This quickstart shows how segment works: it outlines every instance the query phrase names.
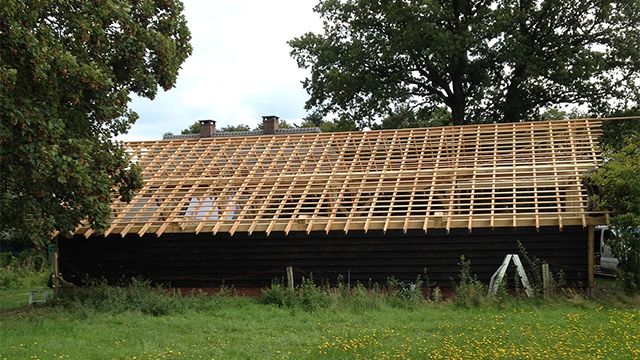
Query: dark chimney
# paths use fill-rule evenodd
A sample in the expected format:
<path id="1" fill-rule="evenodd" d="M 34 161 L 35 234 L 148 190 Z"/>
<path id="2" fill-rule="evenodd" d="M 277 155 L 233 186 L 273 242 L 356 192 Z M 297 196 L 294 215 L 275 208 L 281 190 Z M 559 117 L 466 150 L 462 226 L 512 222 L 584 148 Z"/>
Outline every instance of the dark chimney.
<path id="1" fill-rule="evenodd" d="M 200 138 L 206 138 L 213 137 L 216 131 L 216 122 L 213 120 L 199 120 L 200 128 Z"/>
<path id="2" fill-rule="evenodd" d="M 271 115 L 269 116 L 263 116 L 263 134 L 275 134 L 278 127 L 279 121 L 279 117 Z"/>

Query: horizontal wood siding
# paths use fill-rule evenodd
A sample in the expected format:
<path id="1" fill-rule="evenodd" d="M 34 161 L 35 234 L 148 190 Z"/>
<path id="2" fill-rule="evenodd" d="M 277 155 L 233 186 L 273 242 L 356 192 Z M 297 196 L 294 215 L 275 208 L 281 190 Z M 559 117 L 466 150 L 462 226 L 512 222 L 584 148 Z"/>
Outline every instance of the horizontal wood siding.
<path id="1" fill-rule="evenodd" d="M 160 283 L 181 287 L 218 287 L 224 280 L 227 285 L 244 286 L 268 286 L 274 278 L 284 278 L 286 266 L 293 266 L 296 282 L 313 274 L 314 279 L 328 281 L 334 284 L 339 275 L 367 285 L 371 282 L 385 284 L 388 277 L 393 276 L 400 280 L 412 281 L 426 268 L 430 280 L 438 286 L 451 286 L 450 277 L 457 279 L 461 254 L 470 260 L 472 271 L 486 284 L 508 253 L 518 253 L 517 240 L 522 241 L 530 256 L 535 256 L 550 263 L 552 271 L 563 270 L 569 283 L 577 284 L 587 279 L 587 230 L 580 227 L 565 227 L 563 233 L 554 228 L 541 228 L 538 233 L 534 228 L 476 229 L 470 234 L 464 229 L 452 229 L 450 234 L 437 230 L 430 230 L 428 234 L 418 231 L 405 234 L 401 231 L 375 232 L 344 232 L 316 233 L 292 232 L 287 236 L 281 233 L 247 235 L 243 233 L 230 234 L 164 234 L 160 237 L 150 234 L 140 237 L 135 234 L 128 235 L 93 236 L 86 240 L 83 236 L 59 240 L 61 270 L 65 279 L 79 283 L 85 276 L 116 281 L 124 277 L 139 276 Z"/>

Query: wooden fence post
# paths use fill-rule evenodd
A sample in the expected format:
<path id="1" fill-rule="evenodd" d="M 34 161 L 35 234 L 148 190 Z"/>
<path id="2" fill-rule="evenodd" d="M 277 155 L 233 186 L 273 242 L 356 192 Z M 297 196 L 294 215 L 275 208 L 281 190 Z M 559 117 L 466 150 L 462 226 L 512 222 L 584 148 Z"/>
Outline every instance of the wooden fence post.
<path id="1" fill-rule="evenodd" d="M 293 290 L 294 288 L 293 272 L 293 268 L 290 266 L 289 266 L 286 268 L 287 272 L 288 286 L 290 290 Z"/>
<path id="2" fill-rule="evenodd" d="M 543 290 L 544 298 L 547 299 L 549 298 L 550 287 L 551 285 L 549 268 L 549 264 L 547 263 L 543 263 L 542 266 L 543 286 Z"/>
<path id="3" fill-rule="evenodd" d="M 56 251 L 51 254 L 51 261 L 52 283 L 54 294 L 58 294 L 59 289 L 60 285 L 58 259 L 58 253 L 57 248 L 56 246 Z"/>

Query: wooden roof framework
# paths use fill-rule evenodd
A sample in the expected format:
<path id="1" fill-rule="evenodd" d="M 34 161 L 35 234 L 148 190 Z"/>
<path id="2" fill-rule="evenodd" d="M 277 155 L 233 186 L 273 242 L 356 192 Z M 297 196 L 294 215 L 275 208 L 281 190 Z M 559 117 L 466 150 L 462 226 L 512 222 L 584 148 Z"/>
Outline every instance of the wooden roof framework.
<path id="1" fill-rule="evenodd" d="M 111 226 L 105 234 L 156 233 L 236 233 L 310 231 L 401 230 L 444 228 L 448 231 L 452 228 L 506 227 L 586 225 L 603 221 L 586 208 L 587 196 L 581 180 L 585 170 L 597 167 L 600 158 L 594 147 L 601 132 L 601 121 L 594 119 L 479 125 L 341 133 L 295 134 L 238 138 L 178 139 L 172 140 L 133 142 L 125 144 L 132 158 L 142 169 L 144 186 L 130 203 L 121 203 L 114 194 Z M 77 232 L 88 237 L 93 233 L 89 228 L 81 227 Z"/>

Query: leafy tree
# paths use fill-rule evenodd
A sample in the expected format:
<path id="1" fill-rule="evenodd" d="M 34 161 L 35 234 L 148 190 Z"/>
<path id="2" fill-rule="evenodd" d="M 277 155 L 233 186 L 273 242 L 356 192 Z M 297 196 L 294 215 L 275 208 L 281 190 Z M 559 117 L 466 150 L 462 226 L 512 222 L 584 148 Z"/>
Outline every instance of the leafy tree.
<path id="1" fill-rule="evenodd" d="M 603 122 L 603 133 L 600 139 L 600 143 L 603 147 L 607 147 L 615 151 L 620 150 L 625 144 L 625 138 L 629 137 L 634 138 L 640 137 L 640 120 L 638 119 L 640 116 L 640 108 L 633 109 L 628 109 L 611 114 L 612 117 L 618 117 L 623 118 L 636 117 L 625 120 L 607 121 Z"/>
<path id="2" fill-rule="evenodd" d="M 446 126 L 451 124 L 451 115 L 445 108 L 437 108 L 432 111 L 424 111 L 427 109 L 420 109 L 416 111 L 412 109 L 402 107 L 394 112 L 383 120 L 380 125 L 376 124 L 372 125 L 372 129 L 395 129 Z"/>
<path id="3" fill-rule="evenodd" d="M 182 136 L 183 135 L 188 134 L 199 134 L 200 132 L 200 125 L 198 121 L 196 121 L 196 122 L 187 128 L 181 131 Z"/>
<path id="4" fill-rule="evenodd" d="M 348 120 L 343 118 L 338 118 L 334 120 L 329 120 L 322 123 L 319 127 L 322 132 L 340 132 L 355 131 L 359 130 L 354 122 Z"/>
<path id="5" fill-rule="evenodd" d="M 303 119 L 301 127 L 315 127 L 319 128 L 323 132 L 339 132 L 354 131 L 358 130 L 354 123 L 347 120 L 341 119 L 329 120 L 325 120 L 323 115 L 318 112 L 313 112 Z"/>
<path id="6" fill-rule="evenodd" d="M 278 128 L 281 129 L 292 129 L 296 127 L 294 123 L 293 125 L 286 122 L 287 121 L 283 119 L 279 119 L 279 123 Z M 257 131 L 263 131 L 263 123 L 261 122 L 252 130 Z"/>
<path id="7" fill-rule="evenodd" d="M 247 131 L 251 131 L 251 129 L 249 125 L 239 124 L 241 125 L 229 125 L 221 128 L 220 131 L 231 132 Z M 200 126 L 199 121 L 196 121 L 196 122 L 187 128 L 181 131 L 181 134 L 185 135 L 186 134 L 199 134 L 200 132 Z"/>
<path id="8" fill-rule="evenodd" d="M 541 113 L 540 120 L 545 121 L 549 121 L 571 119 L 575 119 L 586 118 L 591 117 L 586 113 L 577 108 L 574 108 L 568 111 L 562 110 L 555 108 L 550 108 Z"/>
<path id="9" fill-rule="evenodd" d="M 610 210 L 613 216 L 610 220 L 611 225 L 616 229 L 617 235 L 610 239 L 608 243 L 615 257 L 619 259 L 618 272 L 618 278 L 628 292 L 637 292 L 640 288 L 640 130 L 640 120 L 636 119 L 631 121 L 619 122 L 606 131 L 602 141 L 603 164 L 596 172 L 588 175 L 588 182 L 599 190 L 595 198 L 601 209 Z M 620 136 L 620 129 L 626 129 L 625 136 Z M 606 135 L 612 132 L 616 135 Z"/>
<path id="10" fill-rule="evenodd" d="M 640 290 L 640 200 L 640 149 L 640 138 L 626 138 L 623 148 L 616 150 L 608 146 L 604 150 L 604 155 L 606 159 L 601 169 L 591 177 L 593 183 L 597 184 L 600 190 L 600 203 L 603 208 L 612 210 L 614 215 L 609 222 L 617 231 L 617 235 L 608 241 L 613 253 L 620 261 L 618 268 L 618 274 L 625 288 L 630 292 Z"/>
<path id="11" fill-rule="evenodd" d="M 313 112 L 306 117 L 302 119 L 303 121 L 301 127 L 319 127 L 324 123 L 325 123 L 324 117 L 321 113 L 317 112 Z"/>
<path id="12" fill-rule="evenodd" d="M 232 132 L 238 132 L 247 131 L 251 131 L 251 129 L 249 125 L 239 124 L 241 125 L 234 125 L 236 126 L 231 125 L 221 128 L 221 131 Z"/>
<path id="13" fill-rule="evenodd" d="M 229 125 L 221 128 L 220 131 L 230 132 L 251 131 L 251 126 L 243 124 L 237 125 Z M 198 121 L 194 123 L 187 128 L 182 130 L 181 133 L 182 135 L 189 134 L 199 134 L 200 130 L 200 125 Z M 279 128 L 284 129 L 290 129 L 295 127 L 290 125 L 285 120 L 279 119 Z M 255 131 L 262 131 L 262 124 L 260 124 L 253 129 Z M 171 133 L 165 133 L 171 135 Z"/>
<path id="14" fill-rule="evenodd" d="M 138 167 L 131 163 L 122 143 L 114 141 L 112 137 L 126 132 L 138 116 L 127 107 L 131 93 L 153 99 L 159 86 L 168 91 L 173 87 L 181 64 L 191 52 L 190 37 L 179 0 L 154 1 L 115 0 L 89 1 L 3 0 L 0 4 L 0 178 L 0 232 L 8 232 L 18 236 L 26 235 L 37 243 L 44 243 L 57 231 L 66 236 L 85 218 L 93 229 L 101 232 L 107 228 L 111 214 L 110 197 L 115 193 L 128 202 L 142 183 Z"/>
<path id="15" fill-rule="evenodd" d="M 323 114 L 334 113 L 364 128 L 405 109 L 434 111 L 440 107 L 449 108 L 453 125 L 477 122 L 512 122 L 538 119 L 541 108 L 559 104 L 589 105 L 589 113 L 598 115 L 638 103 L 638 83 L 640 75 L 640 3 L 636 0 L 598 1 L 534 0 L 417 0 L 322 0 L 314 9 L 324 21 L 324 32 L 319 34 L 309 33 L 288 42 L 300 68 L 311 68 L 311 77 L 304 80 L 304 87 L 310 95 L 305 107 Z"/>
<path id="16" fill-rule="evenodd" d="M 297 127 L 295 123 L 290 124 L 286 122 L 287 121 L 283 119 L 279 119 L 279 126 L 278 124 L 279 129 L 292 129 Z M 260 123 L 259 127 L 262 131 L 262 123 Z"/>

